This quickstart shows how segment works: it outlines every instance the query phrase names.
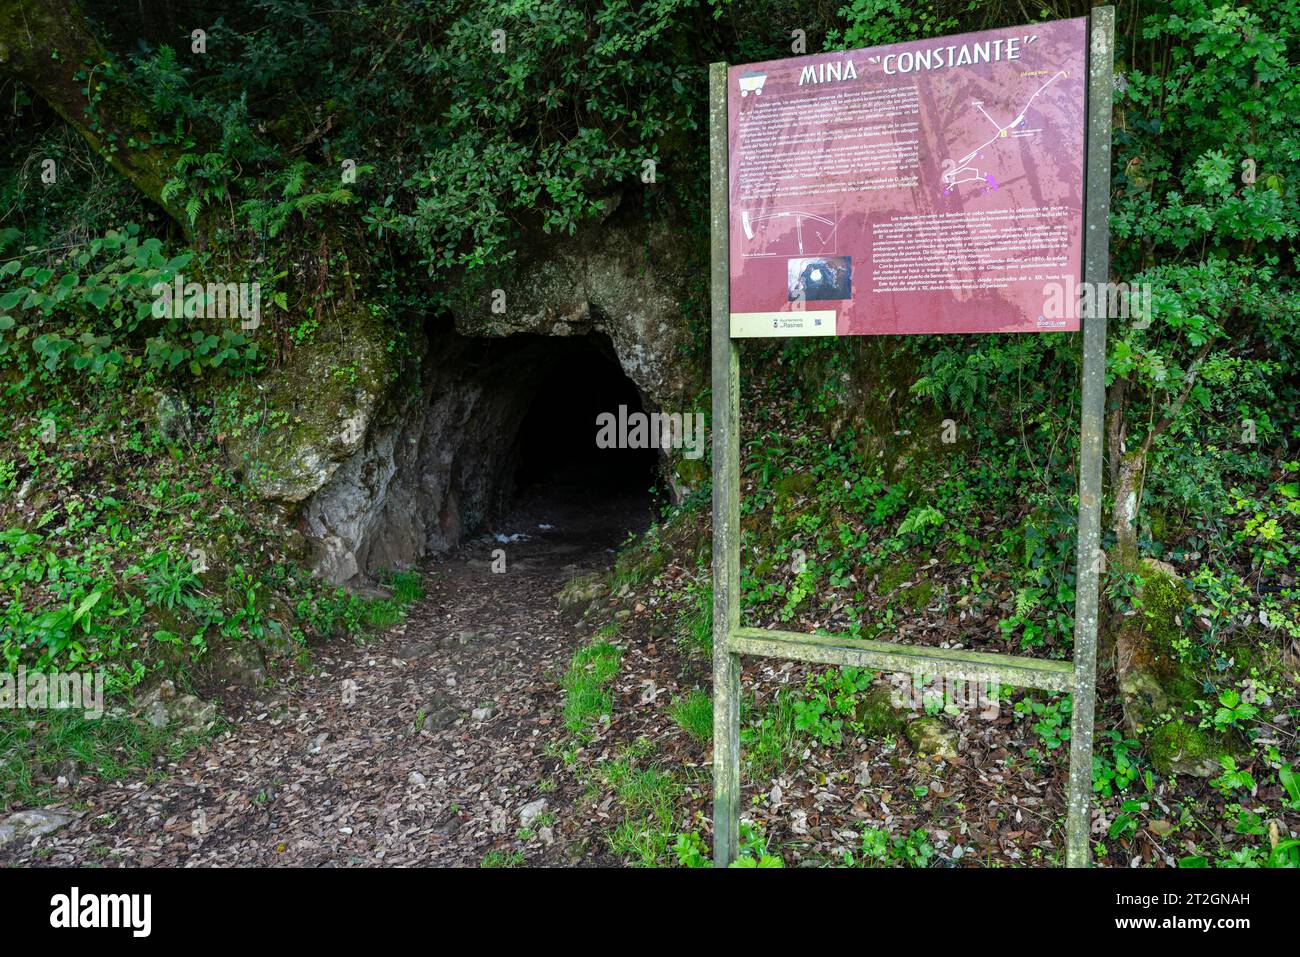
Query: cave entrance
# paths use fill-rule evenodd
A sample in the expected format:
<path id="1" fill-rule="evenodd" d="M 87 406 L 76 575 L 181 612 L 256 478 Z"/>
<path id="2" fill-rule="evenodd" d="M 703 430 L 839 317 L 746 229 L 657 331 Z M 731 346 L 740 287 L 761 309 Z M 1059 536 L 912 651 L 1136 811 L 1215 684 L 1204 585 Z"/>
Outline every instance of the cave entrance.
<path id="1" fill-rule="evenodd" d="M 431 325 L 421 378 L 396 394 L 371 428 L 365 447 L 344 463 L 307 506 L 304 523 L 317 550 L 317 572 L 338 584 L 402 567 L 486 533 L 504 540 L 541 539 L 572 553 L 602 551 L 647 528 L 653 520 L 661 451 L 650 442 L 628 443 L 639 447 L 598 447 L 597 418 L 605 412 L 623 420 L 657 410 L 645 408 L 641 394 L 621 368 L 613 345 L 607 335 L 475 337 L 458 335 L 449 323 Z"/>
<path id="2" fill-rule="evenodd" d="M 624 421 L 647 413 L 638 389 L 622 371 L 611 344 L 603 335 L 566 338 L 543 338 L 516 346 L 530 355 L 529 394 L 514 436 L 498 525 L 547 527 L 567 537 L 572 534 L 616 544 L 630 532 L 643 530 L 652 520 L 659 451 L 652 447 L 600 447 L 597 442 L 598 420 L 604 413 Z"/>

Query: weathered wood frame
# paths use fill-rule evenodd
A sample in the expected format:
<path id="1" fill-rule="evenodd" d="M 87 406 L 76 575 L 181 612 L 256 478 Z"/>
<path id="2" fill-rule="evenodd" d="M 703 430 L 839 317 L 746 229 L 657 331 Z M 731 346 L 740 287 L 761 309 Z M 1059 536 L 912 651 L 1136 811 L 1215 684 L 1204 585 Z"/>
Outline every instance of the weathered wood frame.
<path id="1" fill-rule="evenodd" d="M 1072 662 L 961 650 L 908 646 L 844 636 L 823 636 L 741 627 L 739 610 L 740 528 L 739 360 L 736 341 L 730 336 L 727 64 L 714 62 L 710 68 L 713 516 L 714 865 L 727 866 L 736 858 L 739 836 L 741 654 L 745 654 L 1005 684 L 1073 694 L 1068 792 L 1066 865 L 1086 868 L 1090 862 L 1090 801 L 1099 595 L 1106 338 L 1106 310 L 1097 309 L 1082 319 L 1082 396 L 1074 654 Z M 1101 290 L 1109 280 L 1109 213 L 1114 31 L 1114 7 L 1094 7 L 1089 19 L 1084 265 L 1084 281 Z M 1107 296 L 1092 296 L 1093 303 L 1109 301 Z"/>

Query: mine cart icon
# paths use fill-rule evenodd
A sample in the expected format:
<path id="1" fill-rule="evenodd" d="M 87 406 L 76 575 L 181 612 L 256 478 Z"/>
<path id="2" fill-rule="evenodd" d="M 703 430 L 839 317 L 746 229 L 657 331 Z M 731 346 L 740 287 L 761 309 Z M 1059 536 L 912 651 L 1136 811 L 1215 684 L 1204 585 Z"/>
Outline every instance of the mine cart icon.
<path id="1" fill-rule="evenodd" d="M 766 77 L 765 73 L 753 71 L 747 71 L 739 76 L 739 85 L 742 97 L 746 96 L 752 91 L 756 96 L 761 94 Z"/>

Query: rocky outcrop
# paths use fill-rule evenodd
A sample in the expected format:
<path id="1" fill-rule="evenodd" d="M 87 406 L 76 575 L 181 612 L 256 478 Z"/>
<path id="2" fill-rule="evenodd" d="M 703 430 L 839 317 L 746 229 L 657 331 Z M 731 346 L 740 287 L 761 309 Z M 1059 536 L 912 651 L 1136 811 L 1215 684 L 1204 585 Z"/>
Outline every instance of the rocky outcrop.
<path id="1" fill-rule="evenodd" d="M 499 289 L 486 288 L 462 295 L 453 308 L 457 331 L 466 336 L 507 336 L 528 333 L 550 336 L 572 336 L 599 333 L 608 337 L 621 368 L 652 406 L 674 409 L 704 383 L 705 366 L 690 359 L 684 305 L 695 292 L 697 301 L 707 302 L 702 241 L 693 245 L 691 232 L 678 223 L 641 209 L 621 209 L 611 200 L 611 210 L 602 221 L 592 221 L 572 238 L 558 241 L 544 236 L 526 245 L 519 262 Z"/>
<path id="2" fill-rule="evenodd" d="M 554 363 L 585 349 L 595 361 L 615 362 L 637 389 L 646 410 L 692 411 L 685 406 L 703 382 L 703 368 L 689 360 L 682 306 L 693 276 L 682 232 L 654 222 L 636 222 L 631 216 L 598 224 L 569 240 L 536 245 L 504 282 L 502 293 L 464 294 L 450 317 L 428 323 L 418 354 L 399 371 L 386 324 L 369 315 L 351 316 L 339 341 L 300 349 L 288 370 L 255 400 L 290 416 L 285 425 L 268 434 L 240 435 L 226 444 L 259 496 L 285 504 L 290 515 L 300 515 L 318 573 L 337 584 L 357 581 L 382 568 L 396 568 L 452 546 L 499 508 L 509 496 L 521 422 Z M 669 468 L 671 486 L 681 494 L 702 478 L 698 469 L 683 478 Z"/>
<path id="3" fill-rule="evenodd" d="M 1186 658 L 1184 648 L 1192 646 L 1191 594 L 1171 565 L 1147 558 L 1140 564 L 1139 609 L 1121 621 L 1115 641 L 1116 674 L 1127 732 L 1143 741 L 1154 768 L 1162 774 L 1212 777 L 1222 771 L 1222 758 L 1239 756 L 1243 749 L 1241 737 L 1230 728 L 1204 727 L 1197 700 L 1207 697 L 1202 678 Z"/>
<path id="4" fill-rule="evenodd" d="M 224 437 L 227 456 L 258 497 L 291 506 L 302 504 L 326 485 L 338 469 L 365 447 L 377 411 L 388 398 L 398 379 L 399 366 L 392 347 L 393 334 L 384 317 L 373 315 L 356 303 L 341 304 L 330 322 L 330 332 L 291 352 L 287 364 L 259 379 L 246 400 L 257 420 Z"/>

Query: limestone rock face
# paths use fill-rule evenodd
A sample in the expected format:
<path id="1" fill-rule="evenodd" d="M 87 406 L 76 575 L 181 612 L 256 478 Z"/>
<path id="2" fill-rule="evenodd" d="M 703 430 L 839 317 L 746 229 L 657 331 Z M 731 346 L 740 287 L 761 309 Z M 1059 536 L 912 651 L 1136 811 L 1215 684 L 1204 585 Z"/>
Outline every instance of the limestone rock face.
<path id="1" fill-rule="evenodd" d="M 706 371 L 701 363 L 687 359 L 689 342 L 683 306 L 696 284 L 707 280 L 703 241 L 692 247 L 690 231 L 649 212 L 616 210 L 602 222 L 591 222 L 572 238 L 554 241 L 548 237 L 525 250 L 511 278 L 503 283 L 504 312 L 493 312 L 493 290 L 489 289 L 465 298 L 455 309 L 456 331 L 469 336 L 499 336 L 526 333 L 553 336 L 576 336 L 595 332 L 607 334 L 622 369 L 651 406 L 675 411 L 687 411 L 679 405 L 704 383 Z"/>
<path id="2" fill-rule="evenodd" d="M 388 395 L 397 375 L 397 364 L 388 347 L 390 334 L 384 323 L 357 304 L 341 306 L 330 325 L 334 333 L 294 350 L 285 366 L 262 377 L 246 400 L 252 410 L 268 410 L 268 421 L 261 427 L 250 427 L 225 439 L 226 457 L 244 473 L 245 480 L 260 498 L 292 505 L 301 504 L 325 486 L 341 466 L 364 447 L 375 413 Z"/>
<path id="3" fill-rule="evenodd" d="M 465 531 L 476 527 L 507 498 L 518 448 L 515 437 L 548 367 L 546 341 L 472 340 L 446 332 L 432 337 L 420 364 L 421 383 L 388 397 L 358 450 L 340 464 L 304 508 L 307 537 L 315 544 L 317 572 L 339 584 L 384 568 L 399 567 L 456 545 Z"/>
<path id="4" fill-rule="evenodd" d="M 681 310 L 693 277 L 683 233 L 657 221 L 626 218 L 590 228 L 573 238 L 534 244 L 504 284 L 504 311 L 493 312 L 492 290 L 462 297 L 450 317 L 430 323 L 419 355 L 398 374 L 374 323 L 360 322 L 349 334 L 352 375 L 342 384 L 318 389 L 314 383 L 335 379 L 340 358 L 326 349 L 302 359 L 270 405 L 289 404 L 300 423 L 265 447 L 242 441 L 250 479 L 261 496 L 297 505 L 318 574 L 335 583 L 357 583 L 381 569 L 405 566 L 428 554 L 451 548 L 506 503 L 519 453 L 518 430 L 552 363 L 576 350 L 596 350 L 619 367 L 637 389 L 646 411 L 695 412 L 687 406 L 705 380 L 703 367 L 687 359 L 687 321 Z M 673 466 L 682 455 L 670 449 L 662 457 L 670 487 L 681 494 L 693 487 Z"/>

